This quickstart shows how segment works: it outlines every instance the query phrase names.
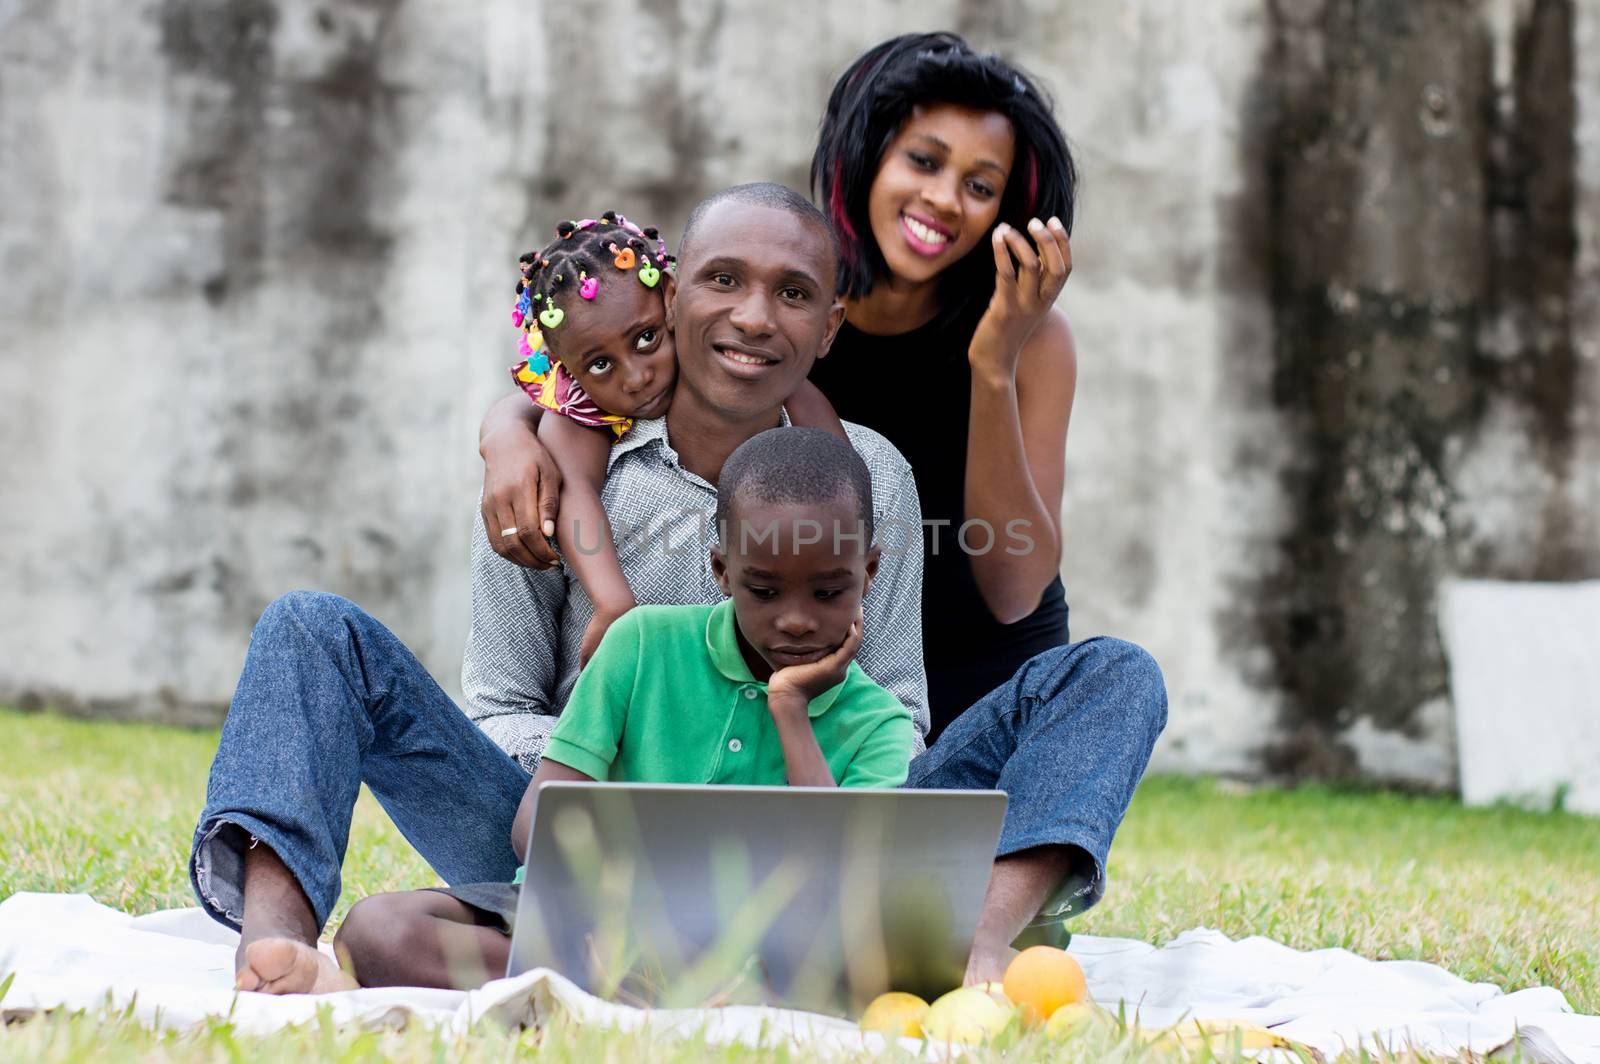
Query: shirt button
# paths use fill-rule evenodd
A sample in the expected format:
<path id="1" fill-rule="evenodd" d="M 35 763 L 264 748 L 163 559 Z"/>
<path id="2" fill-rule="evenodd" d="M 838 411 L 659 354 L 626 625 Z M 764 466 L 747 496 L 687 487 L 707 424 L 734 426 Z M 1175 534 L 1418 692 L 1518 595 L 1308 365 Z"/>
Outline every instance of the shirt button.
<path id="1" fill-rule="evenodd" d="M 757 696 L 757 691 L 753 688 L 745 688 L 743 694 L 748 699 L 755 699 Z"/>
<path id="2" fill-rule="evenodd" d="M 737 738 L 732 738 L 728 744 L 728 750 L 733 753 L 739 753 L 742 749 L 742 742 Z"/>

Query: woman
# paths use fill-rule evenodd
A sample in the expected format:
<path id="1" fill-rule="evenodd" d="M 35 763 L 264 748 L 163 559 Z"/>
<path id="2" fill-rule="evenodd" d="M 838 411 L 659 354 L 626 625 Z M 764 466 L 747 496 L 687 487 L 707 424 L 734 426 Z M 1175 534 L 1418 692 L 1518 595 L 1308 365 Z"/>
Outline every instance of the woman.
<path id="1" fill-rule="evenodd" d="M 1045 97 L 1021 71 L 997 56 L 976 53 L 954 34 L 913 34 L 881 43 L 854 62 L 831 91 L 812 165 L 812 183 L 841 240 L 846 323 L 810 376 L 845 419 L 863 424 L 887 436 L 913 465 L 925 524 L 924 641 L 932 720 L 929 744 L 950 721 L 1036 654 L 1068 642 L 1067 609 L 1059 574 L 1065 441 L 1076 382 L 1076 355 L 1066 317 L 1052 306 L 1071 270 L 1069 244 L 1076 180 L 1074 164 Z"/>
<path id="2" fill-rule="evenodd" d="M 925 523 L 924 644 L 933 724 L 930 744 L 951 720 L 1040 651 L 1068 643 L 1067 610 L 1059 575 L 1065 440 L 1076 379 L 1076 356 L 1066 318 L 1052 307 L 1071 269 L 1068 243 L 1077 175 L 1047 101 L 1024 73 L 998 57 L 976 53 L 954 34 L 913 34 L 883 42 L 852 63 L 831 92 L 811 175 L 841 242 L 847 318 L 827 358 L 810 375 L 843 417 L 882 432 L 903 452 L 915 471 Z M 528 410 L 512 401 L 499 403 L 485 419 L 479 445 L 487 463 L 483 509 L 488 529 L 520 528 L 512 539 L 489 536 L 498 551 L 517 564 L 546 568 L 556 559 L 540 530 L 552 531 L 555 493 L 538 487 L 558 474 L 526 430 Z"/>

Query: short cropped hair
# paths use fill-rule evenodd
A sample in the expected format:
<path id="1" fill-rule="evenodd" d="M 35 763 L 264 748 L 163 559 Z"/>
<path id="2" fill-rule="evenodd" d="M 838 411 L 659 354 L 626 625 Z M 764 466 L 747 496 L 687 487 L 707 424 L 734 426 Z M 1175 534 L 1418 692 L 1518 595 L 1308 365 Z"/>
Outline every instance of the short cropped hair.
<path id="1" fill-rule="evenodd" d="M 723 548 L 740 539 L 732 534 L 735 507 L 751 500 L 772 504 L 821 505 L 845 498 L 854 504 L 864 546 L 872 544 L 874 533 L 872 485 L 866 464 L 849 442 L 827 431 L 815 428 L 783 427 L 763 431 L 740 445 L 725 462 L 719 477 L 715 518 L 719 529 L 723 530 Z"/>
<path id="2" fill-rule="evenodd" d="M 696 231 L 708 211 L 717 204 L 729 200 L 756 205 L 786 212 L 796 217 L 822 235 L 834 261 L 830 265 L 837 271 L 840 250 L 837 238 L 826 216 L 803 194 L 787 186 L 773 182 L 756 182 L 733 186 L 711 193 L 693 208 L 685 224 L 679 243 L 678 257 L 680 261 L 686 258 L 692 245 Z"/>

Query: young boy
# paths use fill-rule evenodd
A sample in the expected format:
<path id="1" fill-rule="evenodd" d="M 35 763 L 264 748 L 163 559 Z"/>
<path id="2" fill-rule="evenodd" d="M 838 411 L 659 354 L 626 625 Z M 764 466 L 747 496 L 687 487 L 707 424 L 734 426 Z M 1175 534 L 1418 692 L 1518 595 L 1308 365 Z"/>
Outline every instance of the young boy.
<path id="1" fill-rule="evenodd" d="M 733 451 L 720 474 L 716 515 L 721 545 L 710 548 L 713 572 L 728 600 L 714 606 L 641 606 L 614 623 L 579 679 L 517 811 L 510 844 L 524 861 L 535 792 L 547 780 L 581 780 L 815 786 L 895 787 L 906 780 L 913 739 L 912 718 L 893 696 L 870 680 L 853 661 L 862 636 L 861 604 L 878 566 L 879 548 L 873 544 L 872 489 L 866 465 L 846 441 L 820 429 L 780 428 L 758 434 Z M 361 985 L 474 986 L 505 972 L 517 899 L 516 884 L 462 884 L 452 888 L 370 896 L 353 906 L 334 942 Z"/>

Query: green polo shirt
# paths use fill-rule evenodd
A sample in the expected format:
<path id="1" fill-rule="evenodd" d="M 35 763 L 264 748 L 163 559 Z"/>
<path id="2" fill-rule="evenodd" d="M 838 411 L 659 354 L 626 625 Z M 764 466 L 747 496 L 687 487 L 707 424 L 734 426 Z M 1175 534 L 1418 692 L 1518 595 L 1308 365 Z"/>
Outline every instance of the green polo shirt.
<path id="1" fill-rule="evenodd" d="M 767 685 L 754 679 L 739 649 L 731 599 L 714 606 L 638 606 L 616 621 L 581 674 L 543 755 L 598 780 L 704 784 L 784 785 L 788 778 L 779 734 L 767 706 Z M 914 738 L 910 712 L 852 662 L 843 681 L 812 700 L 807 709 L 818 745 L 840 787 L 896 787 L 906 780 Z"/>

